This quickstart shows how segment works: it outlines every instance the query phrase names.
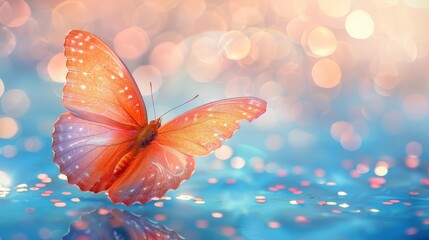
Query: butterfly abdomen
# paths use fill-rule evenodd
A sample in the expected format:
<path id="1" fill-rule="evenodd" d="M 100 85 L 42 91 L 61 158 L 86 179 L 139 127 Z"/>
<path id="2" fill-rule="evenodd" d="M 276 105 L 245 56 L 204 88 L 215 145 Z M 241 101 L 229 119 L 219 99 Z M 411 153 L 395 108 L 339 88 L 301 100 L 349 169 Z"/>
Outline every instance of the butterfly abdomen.
<path id="1" fill-rule="evenodd" d="M 115 177 L 119 177 L 125 170 L 129 165 L 136 157 L 138 152 L 138 148 L 133 147 L 129 152 L 122 157 L 116 165 L 113 172 L 114 176 Z"/>

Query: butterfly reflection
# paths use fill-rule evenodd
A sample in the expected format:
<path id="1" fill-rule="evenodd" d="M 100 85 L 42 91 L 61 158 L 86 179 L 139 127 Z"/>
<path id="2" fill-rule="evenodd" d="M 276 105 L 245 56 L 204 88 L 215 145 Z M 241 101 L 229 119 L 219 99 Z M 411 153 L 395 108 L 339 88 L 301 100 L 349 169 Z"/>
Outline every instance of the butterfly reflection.
<path id="1" fill-rule="evenodd" d="M 161 240 L 165 239 L 174 240 L 183 240 L 184 238 L 174 231 L 161 224 L 142 216 L 136 216 L 126 211 L 122 211 L 117 209 L 107 210 L 109 209 L 98 209 L 82 216 L 81 219 L 74 222 L 70 225 L 70 231 L 62 238 L 66 240 L 85 240 L 93 239 L 114 240 L 148 240 L 157 239 Z"/>

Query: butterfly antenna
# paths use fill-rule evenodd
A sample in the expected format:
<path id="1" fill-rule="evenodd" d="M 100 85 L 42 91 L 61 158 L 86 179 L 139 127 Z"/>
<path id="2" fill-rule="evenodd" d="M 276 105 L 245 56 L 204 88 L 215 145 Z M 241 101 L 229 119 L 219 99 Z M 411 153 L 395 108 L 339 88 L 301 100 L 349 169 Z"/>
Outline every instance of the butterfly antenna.
<path id="1" fill-rule="evenodd" d="M 152 84 L 150 81 L 150 87 L 151 97 L 153 108 L 154 115 L 154 119 L 158 119 L 156 117 L 156 112 L 154 102 L 153 95 Z"/>
<path id="2" fill-rule="evenodd" d="M 197 95 L 192 98 L 193 99 L 188 100 L 185 102 L 169 110 L 160 116 L 160 118 L 161 118 L 168 113 L 186 104 L 190 102 L 200 96 L 198 95 Z"/>

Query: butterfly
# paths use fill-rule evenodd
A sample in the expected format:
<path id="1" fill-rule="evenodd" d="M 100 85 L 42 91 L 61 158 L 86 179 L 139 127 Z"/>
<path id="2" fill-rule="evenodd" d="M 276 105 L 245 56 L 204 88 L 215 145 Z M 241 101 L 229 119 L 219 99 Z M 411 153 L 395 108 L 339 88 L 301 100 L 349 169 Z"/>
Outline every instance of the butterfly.
<path id="1" fill-rule="evenodd" d="M 163 124 L 160 117 L 149 122 L 145 105 L 135 81 L 127 68 L 115 53 L 99 38 L 88 32 L 72 29 L 65 38 L 64 48 L 68 71 L 64 88 L 62 101 L 63 105 L 68 111 L 60 116 L 54 125 L 52 148 L 54 153 L 54 161 L 59 167 L 62 174 L 66 175 L 69 183 L 77 185 L 82 191 L 100 192 L 105 191 L 112 202 L 130 205 L 136 202 L 145 203 L 155 197 L 163 197 L 169 189 L 177 189 L 182 182 L 189 179 L 195 170 L 195 156 L 206 156 L 222 145 L 222 141 L 231 138 L 234 132 L 239 129 L 239 121 L 244 120 L 253 121 L 266 111 L 266 102 L 260 98 L 252 97 L 231 98 L 208 103 L 184 113 Z"/>

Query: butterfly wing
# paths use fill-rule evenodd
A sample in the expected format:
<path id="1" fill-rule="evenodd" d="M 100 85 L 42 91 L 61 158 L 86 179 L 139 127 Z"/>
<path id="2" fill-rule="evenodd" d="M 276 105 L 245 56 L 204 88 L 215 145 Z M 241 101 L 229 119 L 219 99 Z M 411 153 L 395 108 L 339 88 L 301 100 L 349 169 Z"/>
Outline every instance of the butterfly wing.
<path id="1" fill-rule="evenodd" d="M 120 158 L 130 150 L 135 132 L 121 129 L 101 123 L 97 123 L 79 118 L 70 113 L 64 113 L 54 125 L 53 142 L 52 146 L 54 153 L 54 161 L 60 168 L 60 172 L 66 175 L 69 183 L 77 185 L 81 190 L 88 191 L 99 192 L 108 189 L 112 183 L 113 170 Z"/>
<path id="2" fill-rule="evenodd" d="M 120 127 L 124 129 L 134 129 L 139 126 L 147 124 L 147 115 L 144 103 L 137 86 L 133 78 L 123 63 L 104 42 L 90 33 L 78 30 L 73 30 L 66 36 L 64 45 L 68 71 L 66 78 L 67 80 L 63 92 L 63 105 L 73 114 L 83 119 Z"/>
<path id="3" fill-rule="evenodd" d="M 249 122 L 257 118 L 266 111 L 266 102 L 262 99 L 251 97 L 244 97 L 240 98 L 232 98 L 213 102 L 203 105 L 185 113 L 173 119 L 164 125 L 160 127 L 156 140 L 162 145 L 174 148 L 185 154 L 193 156 L 203 156 L 208 154 L 221 146 L 222 140 L 226 140 L 232 137 L 233 133 L 240 128 L 239 122 L 242 120 L 248 120 Z"/>
<path id="4" fill-rule="evenodd" d="M 130 162 L 128 166 L 120 176 L 116 178 L 112 185 L 107 192 L 110 199 L 115 203 L 121 202 L 127 205 L 131 205 L 135 202 L 146 203 L 154 197 L 163 197 L 169 189 L 175 189 L 185 180 L 189 179 L 194 171 L 195 167 L 195 161 L 193 157 L 182 153 L 175 149 L 169 146 L 159 144 L 155 139 L 138 153 L 135 160 Z"/>

